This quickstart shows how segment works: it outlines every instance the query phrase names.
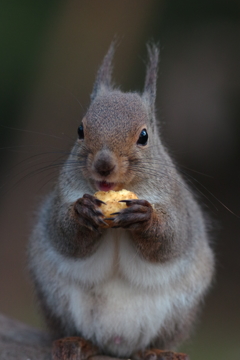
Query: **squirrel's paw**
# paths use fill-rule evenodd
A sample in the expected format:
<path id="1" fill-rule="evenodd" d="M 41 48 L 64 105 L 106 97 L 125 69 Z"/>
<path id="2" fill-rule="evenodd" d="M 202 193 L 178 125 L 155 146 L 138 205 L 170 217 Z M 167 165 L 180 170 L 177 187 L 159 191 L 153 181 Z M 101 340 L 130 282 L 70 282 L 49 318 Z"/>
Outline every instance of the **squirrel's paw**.
<path id="1" fill-rule="evenodd" d="M 52 345 L 52 360 L 56 360 L 77 359 L 88 359 L 88 358 L 93 356 L 100 355 L 101 353 L 100 349 L 92 344 L 91 342 L 79 337 L 66 337 L 54 341 Z"/>
<path id="2" fill-rule="evenodd" d="M 120 202 L 126 202 L 127 208 L 122 210 L 119 212 L 110 215 L 116 216 L 112 220 L 115 228 L 122 227 L 131 230 L 139 230 L 144 228 L 147 229 L 150 225 L 152 220 L 153 212 L 153 208 L 149 202 L 145 200 L 133 199 L 135 200 L 123 200 Z"/>
<path id="3" fill-rule="evenodd" d="M 103 217 L 103 213 L 100 211 L 99 206 L 103 203 L 101 200 L 97 199 L 93 196 L 88 194 L 84 194 L 82 198 L 80 198 L 75 202 L 74 207 L 74 211 L 79 223 L 83 226 L 87 228 L 92 231 L 99 232 L 100 234 L 100 226 L 103 224 L 108 225 L 104 222 Z"/>
<path id="4" fill-rule="evenodd" d="M 151 349 L 149 350 L 141 351 L 139 352 L 133 356 L 134 360 L 189 360 L 189 358 L 187 354 L 181 353 L 177 353 L 170 351 L 155 349 Z"/>

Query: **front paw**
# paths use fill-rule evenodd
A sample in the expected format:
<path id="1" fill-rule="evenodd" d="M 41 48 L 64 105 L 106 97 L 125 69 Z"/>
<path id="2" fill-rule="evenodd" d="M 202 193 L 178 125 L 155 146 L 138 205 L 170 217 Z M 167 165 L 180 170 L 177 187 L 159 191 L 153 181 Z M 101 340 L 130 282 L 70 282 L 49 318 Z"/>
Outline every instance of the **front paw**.
<path id="1" fill-rule="evenodd" d="M 141 351 L 136 354 L 134 354 L 133 359 L 136 360 L 189 360 L 189 358 L 187 354 L 181 353 L 177 353 L 170 351 L 155 349 L 151 349 L 149 350 Z"/>
<path id="2" fill-rule="evenodd" d="M 127 208 L 122 210 L 119 212 L 110 215 L 117 215 L 112 220 L 115 228 L 122 227 L 131 230 L 147 230 L 151 225 L 152 220 L 154 211 L 152 205 L 148 201 L 136 199 L 132 200 L 123 200 L 120 202 L 126 202 Z"/>
<path id="3" fill-rule="evenodd" d="M 86 360 L 92 357 L 99 356 L 101 353 L 100 349 L 92 344 L 91 342 L 84 339 L 80 337 L 67 337 L 60 339 L 54 341 L 52 345 L 52 360 L 65 360 L 67 359 Z"/>
<path id="4" fill-rule="evenodd" d="M 74 209 L 75 215 L 77 218 L 78 223 L 82 226 L 87 228 L 92 231 L 96 232 L 101 233 L 100 227 L 103 225 L 108 225 L 104 222 L 103 218 L 103 214 L 100 210 L 99 208 L 100 206 L 103 202 L 102 201 L 97 199 L 93 196 L 88 194 L 86 194 L 82 196 L 84 197 L 78 199 L 74 204 Z"/>

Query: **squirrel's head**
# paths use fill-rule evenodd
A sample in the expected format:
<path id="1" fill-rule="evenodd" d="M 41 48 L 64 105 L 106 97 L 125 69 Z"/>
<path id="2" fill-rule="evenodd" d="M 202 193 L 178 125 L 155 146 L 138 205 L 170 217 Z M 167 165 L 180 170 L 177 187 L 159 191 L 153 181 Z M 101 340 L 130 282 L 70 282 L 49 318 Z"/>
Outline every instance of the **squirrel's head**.
<path id="1" fill-rule="evenodd" d="M 111 84 L 112 60 L 114 49 L 113 43 L 109 49 L 98 72 L 91 97 L 91 104 L 78 129 L 78 139 L 73 151 L 81 164 L 81 169 L 82 175 L 92 186 L 96 190 L 118 190 L 126 186 L 133 181 L 137 181 L 139 171 L 143 160 L 151 157 L 152 150 L 159 141 L 156 128 L 155 111 L 156 84 L 157 76 L 158 58 L 159 52 L 156 46 L 148 47 L 149 62 L 146 75 L 144 90 L 142 94 L 134 93 L 124 93 L 113 88 Z"/>

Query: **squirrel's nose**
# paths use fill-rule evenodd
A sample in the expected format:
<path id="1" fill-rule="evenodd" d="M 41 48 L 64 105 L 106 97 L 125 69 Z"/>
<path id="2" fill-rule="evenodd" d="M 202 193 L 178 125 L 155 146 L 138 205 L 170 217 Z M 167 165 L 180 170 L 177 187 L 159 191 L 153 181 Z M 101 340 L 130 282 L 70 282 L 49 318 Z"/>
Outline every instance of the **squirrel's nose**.
<path id="1" fill-rule="evenodd" d="M 95 159 L 94 164 L 94 170 L 99 174 L 104 177 L 108 176 L 109 175 L 113 172 L 116 167 L 116 165 L 113 156 L 107 151 L 100 151 L 102 152 L 98 153 Z"/>
<path id="2" fill-rule="evenodd" d="M 114 170 L 115 166 L 114 164 L 111 168 L 101 168 L 98 170 L 97 170 L 100 175 L 103 176 L 107 176 Z"/>

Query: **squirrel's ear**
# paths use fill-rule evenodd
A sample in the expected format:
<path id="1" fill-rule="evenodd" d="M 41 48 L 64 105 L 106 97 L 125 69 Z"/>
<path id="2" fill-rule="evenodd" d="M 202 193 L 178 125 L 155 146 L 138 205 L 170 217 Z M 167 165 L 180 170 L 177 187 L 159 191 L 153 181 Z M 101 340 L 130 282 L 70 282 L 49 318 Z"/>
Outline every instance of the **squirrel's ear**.
<path id="1" fill-rule="evenodd" d="M 102 86 L 103 86 L 108 89 L 111 89 L 111 83 L 112 65 L 112 61 L 115 49 L 115 41 L 113 41 L 110 46 L 108 51 L 104 58 L 102 63 L 98 71 L 96 79 L 94 84 L 93 89 L 91 96 L 91 100 L 95 100 L 94 99 Z"/>
<path id="2" fill-rule="evenodd" d="M 149 58 L 148 63 L 146 74 L 143 96 L 146 100 L 150 108 L 151 113 L 154 110 L 156 95 L 156 91 L 157 75 L 158 69 L 159 53 L 159 49 L 157 45 L 147 45 L 148 57 Z"/>

